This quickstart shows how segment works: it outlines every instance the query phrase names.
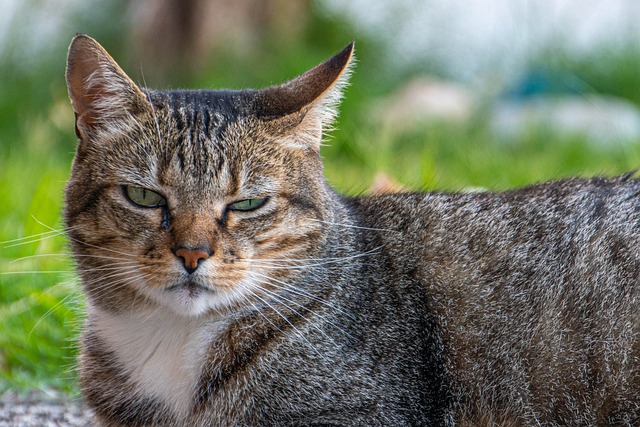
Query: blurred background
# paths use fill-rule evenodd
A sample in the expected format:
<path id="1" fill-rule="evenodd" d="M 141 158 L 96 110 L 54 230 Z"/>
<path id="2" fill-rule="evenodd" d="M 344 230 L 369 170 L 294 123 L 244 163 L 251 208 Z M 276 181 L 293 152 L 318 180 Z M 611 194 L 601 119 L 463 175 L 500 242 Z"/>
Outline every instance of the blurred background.
<path id="1" fill-rule="evenodd" d="M 137 83 L 158 88 L 237 88 L 262 87 L 282 82 L 321 62 L 355 39 L 358 62 L 337 125 L 323 150 L 327 178 L 339 190 L 351 195 L 369 191 L 374 184 L 425 190 L 505 189 L 570 175 L 617 174 L 640 167 L 640 2 L 633 0 L 484 0 L 473 2 L 459 0 L 0 0 L 0 243 L 0 391 L 39 389 L 77 393 L 75 374 L 76 337 L 82 318 L 82 301 L 61 230 L 62 193 L 74 151 L 73 114 L 65 91 L 64 72 L 67 45 L 77 31 L 96 37 Z"/>

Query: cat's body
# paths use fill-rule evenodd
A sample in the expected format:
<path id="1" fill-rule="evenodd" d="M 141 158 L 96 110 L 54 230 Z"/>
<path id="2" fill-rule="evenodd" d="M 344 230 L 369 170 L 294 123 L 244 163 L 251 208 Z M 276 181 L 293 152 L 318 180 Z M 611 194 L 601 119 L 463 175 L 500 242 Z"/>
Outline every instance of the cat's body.
<path id="1" fill-rule="evenodd" d="M 384 425 L 638 425 L 640 417 L 640 183 L 634 178 L 567 180 L 503 193 L 441 194 L 397 194 L 355 198 L 338 197 L 325 183 L 318 154 L 322 128 L 330 122 L 339 85 L 351 55 L 351 47 L 290 83 L 260 91 L 228 92 L 140 92 L 95 41 L 79 35 L 71 45 L 67 75 L 80 143 L 67 193 L 66 220 L 89 304 L 80 362 L 83 394 L 101 426 Z"/>

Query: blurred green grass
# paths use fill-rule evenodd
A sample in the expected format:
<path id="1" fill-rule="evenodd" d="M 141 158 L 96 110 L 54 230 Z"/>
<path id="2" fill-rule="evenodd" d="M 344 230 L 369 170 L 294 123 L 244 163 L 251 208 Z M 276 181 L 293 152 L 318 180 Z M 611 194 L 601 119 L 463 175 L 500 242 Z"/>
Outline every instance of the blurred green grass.
<path id="1" fill-rule="evenodd" d="M 78 329 L 81 312 L 79 305 L 81 298 L 77 290 L 71 264 L 66 256 L 66 245 L 64 237 L 50 229 L 60 230 L 60 214 L 62 206 L 62 189 L 67 178 L 71 154 L 63 140 L 70 138 L 69 132 L 61 130 L 58 114 L 61 103 L 45 103 L 44 111 L 34 112 L 21 119 L 18 113 L 14 122 L 4 122 L 0 132 L 2 151 L 0 160 L 0 243 L 0 269 L 0 392 L 9 389 L 25 389 L 49 387 L 69 391 L 74 388 L 75 333 Z M 65 126 L 73 126 L 72 118 L 63 120 Z M 20 111 L 28 110 L 22 103 Z"/>
<path id="2" fill-rule="evenodd" d="M 0 198 L 0 261 L 0 392 L 10 389 L 54 388 L 76 393 L 75 371 L 76 339 L 82 317 L 82 299 L 64 238 L 53 230 L 62 230 L 61 213 L 64 183 L 67 179 L 74 149 L 73 116 L 64 85 L 64 51 L 60 49 L 54 61 L 44 65 L 37 72 L 19 73 L 8 63 L 0 67 Z M 384 172 L 408 188 L 430 190 L 458 190 L 470 187 L 504 189 L 571 175 L 615 175 L 640 167 L 640 143 L 606 148 L 597 147 L 578 137 L 561 137 L 546 130 L 535 130 L 506 143 L 497 140 L 482 121 L 465 124 L 430 123 L 403 133 L 372 122 L 369 107 L 373 100 L 389 91 L 409 76 L 385 73 L 379 66 L 377 44 L 366 40 L 358 40 L 357 50 L 359 62 L 342 106 L 340 119 L 322 151 L 327 179 L 340 191 L 352 194 L 366 192 L 377 173 Z M 243 88 L 264 86 L 283 81 L 309 68 L 334 53 L 353 37 L 350 30 L 339 24 L 323 22 L 310 27 L 308 37 L 294 46 L 265 45 L 264 51 L 253 58 L 240 59 L 231 52 L 221 54 L 207 72 L 197 77 L 176 82 L 178 86 Z M 560 63 L 580 72 L 591 91 L 616 94 L 640 102 L 638 79 L 629 75 L 629 63 L 635 64 L 640 54 L 631 52 L 614 58 L 607 56 L 606 67 L 594 56 L 600 67 L 592 67 L 590 62 Z M 140 82 L 136 72 L 127 71 Z"/>

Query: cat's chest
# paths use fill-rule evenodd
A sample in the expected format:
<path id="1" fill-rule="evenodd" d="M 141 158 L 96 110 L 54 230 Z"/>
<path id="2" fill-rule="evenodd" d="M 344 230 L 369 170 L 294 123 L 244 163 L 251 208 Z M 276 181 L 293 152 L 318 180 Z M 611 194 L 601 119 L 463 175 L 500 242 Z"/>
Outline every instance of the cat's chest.
<path id="1" fill-rule="evenodd" d="M 93 317 L 99 335 L 116 356 L 120 365 L 125 369 L 141 395 L 159 399 L 169 406 L 178 414 L 186 414 L 192 406 L 194 391 L 202 371 L 202 367 L 212 342 L 218 337 L 222 329 L 222 321 L 187 318 L 164 312 L 156 312 L 149 314 L 136 314 L 114 315 L 94 310 Z"/>

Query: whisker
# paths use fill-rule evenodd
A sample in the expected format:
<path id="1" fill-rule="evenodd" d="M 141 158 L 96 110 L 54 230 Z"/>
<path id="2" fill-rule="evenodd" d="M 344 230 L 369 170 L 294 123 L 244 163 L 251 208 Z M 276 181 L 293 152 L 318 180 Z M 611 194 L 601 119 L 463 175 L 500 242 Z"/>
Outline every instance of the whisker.
<path id="1" fill-rule="evenodd" d="M 114 277 L 111 277 L 109 282 L 101 283 L 99 287 L 95 287 L 96 281 L 90 286 L 94 286 L 93 294 L 92 293 L 93 298 L 97 299 L 101 298 L 108 292 L 112 292 L 124 287 L 128 285 L 134 284 L 139 281 L 145 278 L 139 275 L 129 275 L 129 276 L 121 278 L 117 280 L 111 280 Z M 134 303 L 132 300 L 132 304 Z"/>
<path id="2" fill-rule="evenodd" d="M 56 258 L 69 258 L 73 255 L 69 254 L 61 253 L 57 253 L 55 254 L 36 254 L 22 257 L 14 259 L 10 261 L 9 260 L 9 264 L 17 263 L 22 261 L 40 258 L 50 257 L 55 259 Z"/>
<path id="3" fill-rule="evenodd" d="M 306 310 L 342 332 L 351 338 L 353 338 L 346 330 L 320 314 L 306 306 L 294 300 L 285 297 L 269 290 L 265 288 L 261 288 L 262 291 L 267 293 L 280 302 L 295 313 L 301 317 L 306 318 L 296 310 L 286 304 L 282 303 L 282 300 L 286 301 Z M 339 347 L 332 337 L 331 337 L 323 330 L 318 326 L 317 326 L 316 322 L 310 321 L 311 325 L 314 327 L 327 338 L 333 342 L 337 347 Z M 269 284 L 268 282 L 264 282 L 265 284 Z"/>
<path id="4" fill-rule="evenodd" d="M 30 339 L 32 334 L 41 323 L 56 310 L 61 306 L 65 304 L 71 298 L 76 296 L 73 294 L 68 294 L 50 308 L 35 322 L 28 335 L 26 339 Z M 53 286 L 55 287 L 59 285 Z"/>
<path id="5" fill-rule="evenodd" d="M 27 244 L 33 242 L 39 241 L 42 239 L 44 239 L 58 235 L 58 233 L 50 231 L 49 232 L 45 232 L 27 236 L 22 237 L 4 241 L 0 242 L 5 248 L 11 247 L 23 244 Z"/>
<path id="6" fill-rule="evenodd" d="M 382 228 L 365 227 L 352 224 L 337 223 L 318 219 L 316 218 L 308 218 L 309 220 L 318 222 L 330 225 L 348 228 L 367 230 L 378 231 L 392 232 L 397 233 L 402 233 L 402 231 Z"/>
<path id="7" fill-rule="evenodd" d="M 353 316 L 353 315 L 345 311 L 326 300 L 310 293 L 295 286 L 280 280 L 254 271 L 252 274 L 263 278 L 264 279 L 269 280 L 269 284 L 275 287 L 287 290 L 292 293 L 299 295 L 303 297 L 309 298 L 343 314 L 347 316 L 353 320 L 357 320 Z M 279 286 L 272 282 L 276 282 L 281 285 Z"/>
<path id="8" fill-rule="evenodd" d="M 325 358 L 323 354 L 316 349 L 308 340 L 302 333 L 290 320 L 274 307 L 266 300 L 262 298 L 254 292 L 252 295 L 258 299 L 270 308 L 283 319 L 286 323 L 290 325 L 297 335 L 299 335 L 302 340 L 306 342 L 313 351 L 317 354 L 327 363 L 330 362 Z"/>
<path id="9" fill-rule="evenodd" d="M 71 236 L 67 235 L 68 239 L 75 242 L 92 248 L 102 250 L 100 251 L 105 251 L 118 254 L 127 257 L 131 257 L 131 254 L 129 254 L 111 249 L 94 245 L 87 242 L 82 241 L 78 239 L 72 238 Z M 52 228 L 38 221 L 40 224 L 46 227 L 51 229 Z"/>
<path id="10" fill-rule="evenodd" d="M 48 294 L 56 297 L 60 296 L 57 290 L 60 287 L 60 283 L 41 290 L 32 292 L 25 295 L 18 299 L 0 307 L 0 318 L 4 318 L 7 316 L 13 315 L 24 311 L 34 304 L 38 303 L 37 295 Z"/>
<path id="11" fill-rule="evenodd" d="M 5 241 L 0 243 L 3 248 L 11 248 L 30 244 L 39 242 L 53 238 L 59 236 L 64 236 L 66 232 L 57 230 L 53 230 L 51 231 L 45 232 Z"/>
<path id="12" fill-rule="evenodd" d="M 103 273 L 106 272 L 125 272 L 124 268 L 128 270 L 125 271 L 133 271 L 137 270 L 137 265 L 133 264 L 123 264 L 117 265 L 112 265 L 100 267 L 92 267 L 88 268 L 84 267 L 81 268 L 77 271 L 90 273 L 97 272 Z M 103 278 L 104 276 L 99 277 Z"/>
<path id="13" fill-rule="evenodd" d="M 87 273 L 100 272 L 100 273 L 107 272 L 111 272 L 106 275 L 101 275 L 85 283 L 89 284 L 94 283 L 92 282 L 103 280 L 114 276 L 112 275 L 135 273 L 140 272 L 136 265 L 132 264 L 127 264 L 121 263 L 102 267 L 91 267 L 89 268 L 83 267 L 79 269 L 79 272 Z"/>
<path id="14" fill-rule="evenodd" d="M 71 270 L 30 270 L 28 271 L 20 271 L 4 272 L 0 272 L 0 275 L 22 275 L 43 274 L 56 274 L 69 273 L 73 271 Z"/>
<path id="15" fill-rule="evenodd" d="M 276 264 L 273 264 L 271 260 L 265 259 L 246 259 L 249 264 L 253 263 L 262 268 L 285 269 L 306 269 L 310 267 L 314 267 L 350 261 L 354 259 L 371 255 L 378 252 L 381 248 L 381 245 L 369 251 L 345 257 L 335 258 L 322 258 L 316 259 L 321 262 L 300 264 L 291 266 L 289 265 L 285 265 L 281 266 Z M 305 259 L 298 260 L 296 261 L 302 263 L 312 258 L 307 258 Z M 276 262 L 279 262 L 276 258 Z M 293 259 L 291 262 L 295 262 Z"/>
<path id="16" fill-rule="evenodd" d="M 84 282 L 85 286 L 91 286 L 98 283 L 115 278 L 118 278 L 124 276 L 142 276 L 137 269 L 129 268 L 119 268 L 117 269 L 112 269 L 110 273 Z"/>
<path id="17" fill-rule="evenodd" d="M 12 239 L 0 242 L 0 244 L 7 244 L 21 241 L 26 239 L 30 239 L 53 234 L 57 234 L 58 233 L 57 229 L 56 231 L 48 231 L 31 235 L 26 236 Z"/>
<path id="18" fill-rule="evenodd" d="M 89 267 L 91 268 L 82 267 L 77 270 L 81 271 L 101 272 L 110 271 L 120 271 L 124 267 L 134 267 L 138 265 L 136 263 L 131 261 L 132 262 L 121 262 L 116 265 L 111 265 L 99 267 Z M 71 273 L 75 270 L 70 269 L 68 270 L 34 270 L 16 271 L 0 272 L 0 275 L 19 275 L 42 274 L 52 274 Z M 16 261 L 11 261 L 10 264 Z"/>
<path id="19" fill-rule="evenodd" d="M 16 263 L 26 260 L 37 258 L 41 258 L 50 257 L 54 258 L 58 257 L 62 259 L 65 258 L 72 258 L 76 257 L 81 258 L 93 258 L 109 260 L 124 261 L 129 261 L 131 257 L 126 258 L 122 257 L 107 256 L 103 255 L 83 254 L 77 254 L 65 253 L 63 252 L 60 253 L 36 254 L 17 258 L 9 262 L 9 264 Z"/>

